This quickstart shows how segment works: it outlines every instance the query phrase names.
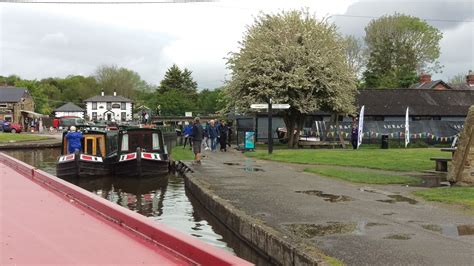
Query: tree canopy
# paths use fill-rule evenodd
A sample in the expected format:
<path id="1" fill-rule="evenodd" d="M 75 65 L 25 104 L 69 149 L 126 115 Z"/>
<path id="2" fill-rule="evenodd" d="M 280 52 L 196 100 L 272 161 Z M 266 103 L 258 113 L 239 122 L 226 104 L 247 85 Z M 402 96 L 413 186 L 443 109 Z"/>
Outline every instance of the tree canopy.
<path id="1" fill-rule="evenodd" d="M 437 60 L 440 55 L 440 48 L 439 43 L 442 37 L 442 33 L 436 28 L 416 17 L 396 13 L 372 20 L 365 29 L 365 42 L 367 47 L 368 57 L 368 62 L 364 74 L 364 79 L 367 87 L 378 88 L 383 87 L 387 88 L 402 87 L 407 87 L 416 82 L 417 76 L 423 72 L 437 72 L 441 67 Z"/>
<path id="2" fill-rule="evenodd" d="M 95 77 L 100 87 L 104 90 L 106 94 L 111 95 L 115 91 L 120 95 L 125 97 L 134 99 L 139 91 L 148 90 L 148 84 L 142 80 L 139 74 L 131 70 L 124 68 L 119 68 L 113 65 L 111 66 L 102 66 L 98 67 L 95 73 Z"/>
<path id="3" fill-rule="evenodd" d="M 306 11 L 291 11 L 279 13 L 275 15 L 260 15 L 248 29 L 242 41 L 240 51 L 232 53 L 227 63 L 232 75 L 227 91 L 232 102 L 240 110 L 247 110 L 252 103 L 268 102 L 271 97 L 274 103 L 287 103 L 291 105 L 290 109 L 283 112 L 284 119 L 288 132 L 292 133 L 295 128 L 298 135 L 289 134 L 289 146 L 294 146 L 304 122 L 304 115 L 319 110 L 340 113 L 353 113 L 356 90 L 355 75 L 346 62 L 344 39 L 337 33 L 335 25 L 329 23 L 325 20 L 320 21 Z"/>
<path id="4" fill-rule="evenodd" d="M 163 79 L 160 83 L 160 92 L 165 92 L 174 89 L 180 90 L 187 93 L 197 93 L 197 82 L 193 80 L 192 75 L 191 77 L 192 72 L 185 67 L 183 71 L 174 63 L 167 71 Z"/>

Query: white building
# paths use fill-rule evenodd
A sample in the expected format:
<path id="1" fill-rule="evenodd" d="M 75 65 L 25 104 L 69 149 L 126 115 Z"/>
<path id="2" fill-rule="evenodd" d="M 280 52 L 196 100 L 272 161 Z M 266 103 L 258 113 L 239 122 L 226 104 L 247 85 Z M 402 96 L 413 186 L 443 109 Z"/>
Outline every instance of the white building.
<path id="1" fill-rule="evenodd" d="M 55 116 L 57 118 L 61 117 L 70 116 L 79 117 L 83 119 L 84 117 L 85 110 L 82 108 L 74 104 L 74 103 L 69 102 L 59 107 L 54 110 Z"/>
<path id="2" fill-rule="evenodd" d="M 100 96 L 95 96 L 85 100 L 87 113 L 89 120 L 94 121 L 104 120 L 111 121 L 128 121 L 132 120 L 132 114 L 133 102 L 129 99 L 122 96 L 117 96 L 115 91 L 113 96 L 105 96 L 103 91 Z"/>

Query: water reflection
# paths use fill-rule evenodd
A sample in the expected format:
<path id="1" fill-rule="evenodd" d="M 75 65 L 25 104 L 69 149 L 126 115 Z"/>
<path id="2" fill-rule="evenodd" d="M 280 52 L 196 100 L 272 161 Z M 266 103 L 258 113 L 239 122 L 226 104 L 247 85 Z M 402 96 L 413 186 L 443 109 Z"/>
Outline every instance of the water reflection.
<path id="1" fill-rule="evenodd" d="M 108 200 L 117 204 L 167 225 L 185 233 L 199 238 L 204 241 L 233 253 L 233 249 L 229 247 L 222 239 L 221 235 L 215 233 L 212 226 L 195 211 L 185 192 L 185 186 L 182 178 L 174 175 L 149 178 L 117 178 L 108 176 L 89 178 L 71 178 L 65 180 Z M 54 175 L 56 160 L 60 153 L 60 149 L 40 149 L 36 150 L 12 150 L 6 151 L 6 153 L 29 164 L 46 171 Z"/>
<path id="2" fill-rule="evenodd" d="M 235 254 L 258 265 L 267 265 L 271 264 L 267 259 L 251 249 L 199 204 L 185 189 L 183 178 L 175 175 L 150 178 L 115 178 L 111 176 L 88 178 L 73 178 L 65 180 L 108 200 L 180 231 L 198 238 L 206 242 Z M 56 158 L 61 154 L 59 149 L 40 149 L 36 150 L 9 150 L 4 152 L 29 164 L 55 175 Z"/>

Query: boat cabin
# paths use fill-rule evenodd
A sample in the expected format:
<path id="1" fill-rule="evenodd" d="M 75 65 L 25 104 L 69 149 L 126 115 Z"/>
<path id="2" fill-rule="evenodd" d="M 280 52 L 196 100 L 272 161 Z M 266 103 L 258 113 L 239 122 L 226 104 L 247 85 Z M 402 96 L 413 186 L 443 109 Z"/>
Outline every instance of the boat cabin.
<path id="1" fill-rule="evenodd" d="M 115 132 L 104 131 L 94 130 L 83 130 L 83 139 L 81 140 L 82 148 L 81 153 L 84 154 L 103 157 L 107 157 L 117 152 L 117 138 L 118 134 Z M 62 154 L 64 155 L 68 153 L 68 141 L 66 137 L 68 132 L 64 132 L 63 137 Z"/>
<path id="2" fill-rule="evenodd" d="M 119 143 L 120 149 L 120 153 L 135 152 L 139 147 L 143 151 L 153 152 L 157 152 L 159 153 L 164 152 L 164 145 L 162 135 L 160 129 L 140 128 L 129 129 L 120 131 Z"/>

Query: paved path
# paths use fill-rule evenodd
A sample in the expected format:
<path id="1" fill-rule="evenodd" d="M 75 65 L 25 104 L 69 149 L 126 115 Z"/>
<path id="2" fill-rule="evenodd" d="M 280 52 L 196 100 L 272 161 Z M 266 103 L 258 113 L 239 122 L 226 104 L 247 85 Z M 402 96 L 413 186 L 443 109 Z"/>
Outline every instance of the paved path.
<path id="1" fill-rule="evenodd" d="M 247 158 L 237 151 L 212 153 L 206 151 L 202 165 L 192 165 L 194 175 L 210 184 L 210 188 L 218 195 L 246 213 L 283 232 L 296 241 L 305 238 L 329 255 L 337 258 L 350 265 L 412 264 L 425 265 L 474 265 L 474 217 L 457 210 L 441 207 L 433 203 L 413 201 L 409 193 L 414 188 L 397 185 L 381 186 L 355 184 L 322 177 L 302 172 L 301 166 L 282 163 L 256 160 Z"/>

